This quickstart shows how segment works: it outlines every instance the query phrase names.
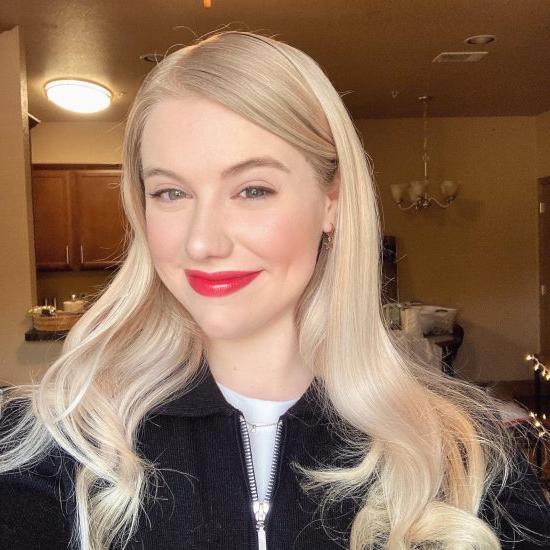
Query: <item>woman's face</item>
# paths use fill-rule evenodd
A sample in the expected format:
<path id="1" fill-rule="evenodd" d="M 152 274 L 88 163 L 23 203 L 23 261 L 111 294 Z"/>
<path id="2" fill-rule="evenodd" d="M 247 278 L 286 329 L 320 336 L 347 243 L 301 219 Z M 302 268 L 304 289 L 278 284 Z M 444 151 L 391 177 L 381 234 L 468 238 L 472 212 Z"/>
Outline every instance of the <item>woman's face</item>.
<path id="1" fill-rule="evenodd" d="M 313 274 L 322 232 L 330 230 L 335 221 L 337 183 L 330 196 L 319 187 L 312 168 L 301 153 L 282 139 L 245 119 L 215 102 L 195 96 L 179 99 L 166 99 L 153 108 L 145 125 L 141 148 L 143 175 L 146 197 L 146 220 L 147 238 L 155 268 L 163 283 L 192 316 L 210 339 L 228 339 L 245 337 L 288 316 L 294 317 L 296 304 Z M 259 272 L 249 283 L 229 293 L 222 292 L 228 287 L 222 280 L 216 288 L 187 276 L 187 270 L 199 270 L 203 272 L 236 271 Z M 263 159 L 244 164 L 251 159 Z"/>

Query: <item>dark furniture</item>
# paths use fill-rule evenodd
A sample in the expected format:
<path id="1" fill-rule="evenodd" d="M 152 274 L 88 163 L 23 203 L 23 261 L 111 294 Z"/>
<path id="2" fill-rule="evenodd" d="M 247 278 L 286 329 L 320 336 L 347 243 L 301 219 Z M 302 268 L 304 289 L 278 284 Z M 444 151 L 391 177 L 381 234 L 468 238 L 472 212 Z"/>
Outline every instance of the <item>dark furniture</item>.
<path id="1" fill-rule="evenodd" d="M 454 324 L 452 334 L 427 336 L 426 337 L 434 343 L 442 348 L 442 369 L 445 374 L 452 376 L 455 374 L 453 364 L 456 358 L 459 349 L 462 344 L 464 337 L 464 330 L 462 326 L 458 324 Z"/>

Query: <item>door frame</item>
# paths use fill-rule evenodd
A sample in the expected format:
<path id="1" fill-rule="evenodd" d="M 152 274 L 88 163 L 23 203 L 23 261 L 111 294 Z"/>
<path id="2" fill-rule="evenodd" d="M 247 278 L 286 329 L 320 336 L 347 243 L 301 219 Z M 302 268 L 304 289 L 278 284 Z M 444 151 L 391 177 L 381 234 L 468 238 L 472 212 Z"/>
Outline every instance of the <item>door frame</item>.
<path id="1" fill-rule="evenodd" d="M 543 296 L 545 296 L 547 300 L 550 300 L 550 273 L 543 273 L 543 263 L 542 258 L 544 250 L 550 251 L 550 239 L 548 243 L 543 243 L 543 223 L 550 224 L 550 201 L 545 202 L 543 189 L 547 186 L 550 190 L 550 176 L 537 178 L 538 186 L 538 203 L 537 207 L 538 215 L 538 286 L 537 290 L 539 299 L 539 352 L 542 360 L 546 360 L 550 359 L 550 341 L 543 343 L 543 333 L 550 333 L 550 314 L 545 315 L 543 307 Z M 543 294 L 543 285 L 545 285 L 545 294 Z M 546 214 L 545 218 L 542 214 Z"/>

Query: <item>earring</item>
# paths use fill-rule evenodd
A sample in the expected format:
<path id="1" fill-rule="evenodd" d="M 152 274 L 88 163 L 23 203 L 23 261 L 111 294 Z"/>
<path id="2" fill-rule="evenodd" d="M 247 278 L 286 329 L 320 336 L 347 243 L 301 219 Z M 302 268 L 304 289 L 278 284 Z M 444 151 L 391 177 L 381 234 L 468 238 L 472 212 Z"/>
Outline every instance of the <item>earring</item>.
<path id="1" fill-rule="evenodd" d="M 333 245 L 332 240 L 333 242 L 333 235 L 335 228 L 334 229 L 334 224 L 331 223 L 332 229 L 327 233 L 323 232 L 323 238 L 324 236 L 323 243 L 323 247 L 328 250 L 330 250 L 331 249 Z"/>

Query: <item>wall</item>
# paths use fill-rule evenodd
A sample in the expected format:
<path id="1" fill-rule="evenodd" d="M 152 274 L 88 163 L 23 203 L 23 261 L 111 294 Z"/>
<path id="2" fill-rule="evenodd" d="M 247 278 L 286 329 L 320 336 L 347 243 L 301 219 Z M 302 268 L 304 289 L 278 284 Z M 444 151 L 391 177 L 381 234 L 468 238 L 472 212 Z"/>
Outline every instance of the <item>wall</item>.
<path id="1" fill-rule="evenodd" d="M 121 164 L 121 149 L 124 124 L 108 122 L 44 122 L 32 129 L 32 163 L 42 164 L 69 163 L 78 164 Z"/>
<path id="2" fill-rule="evenodd" d="M 32 217 L 30 210 L 31 201 L 29 143 L 29 134 L 27 118 L 27 97 L 24 49 L 19 27 L 10 30 L 0 33 L 0 159 L 0 190 L 2 198 L 0 202 L 0 247 L 3 267 L 0 271 L 0 282 L 2 306 L 0 321 L 0 384 L 29 381 L 31 377 L 39 377 L 48 361 L 48 346 L 40 345 L 36 346 L 24 340 L 24 334 L 31 326 L 31 321 L 24 315 L 34 303 L 36 295 L 34 268 L 34 251 Z"/>
<path id="3" fill-rule="evenodd" d="M 421 300 L 426 303 L 459 308 L 458 322 L 465 328 L 465 339 L 457 359 L 457 366 L 462 376 L 482 381 L 523 379 L 530 376 L 524 357 L 527 352 L 537 351 L 538 334 L 537 181 L 537 120 L 533 117 L 485 117 L 481 118 L 434 118 L 429 120 L 430 172 L 435 182 L 452 178 L 460 183 L 460 194 L 455 204 L 445 211 L 434 206 L 426 212 L 402 212 L 393 203 L 389 185 L 422 178 L 422 119 L 376 120 L 358 121 L 369 155 L 373 157 L 375 174 L 383 207 L 385 232 L 397 236 L 401 300 Z M 550 135 L 541 129 L 541 133 L 548 139 Z"/>

